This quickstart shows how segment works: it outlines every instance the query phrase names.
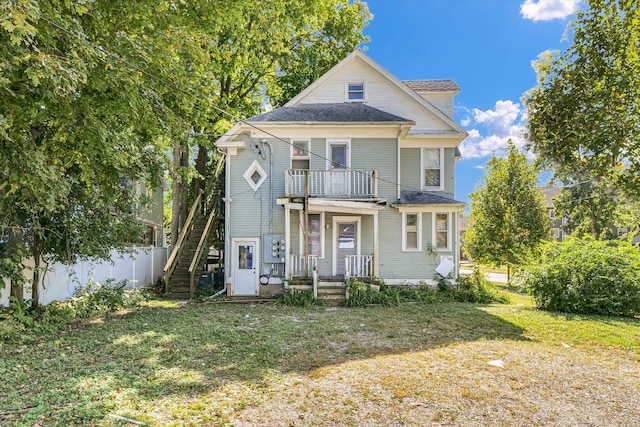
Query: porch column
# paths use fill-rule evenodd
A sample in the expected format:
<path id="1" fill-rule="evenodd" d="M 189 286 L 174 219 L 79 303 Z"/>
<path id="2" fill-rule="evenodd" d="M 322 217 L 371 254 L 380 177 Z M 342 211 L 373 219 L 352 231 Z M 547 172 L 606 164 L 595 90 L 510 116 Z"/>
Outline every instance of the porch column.
<path id="1" fill-rule="evenodd" d="M 290 213 L 291 211 L 288 203 L 284 205 L 285 213 L 285 249 L 285 257 L 286 255 L 285 264 L 285 282 L 290 276 L 290 262 L 291 258 L 290 253 L 290 236 L 291 238 L 290 231 Z"/>
<path id="2" fill-rule="evenodd" d="M 373 217 L 373 238 L 374 258 L 374 262 L 372 274 L 374 276 L 376 276 L 378 272 L 379 260 L 379 240 L 378 225 L 379 221 L 378 220 L 378 216 L 379 212 L 374 210 Z"/>

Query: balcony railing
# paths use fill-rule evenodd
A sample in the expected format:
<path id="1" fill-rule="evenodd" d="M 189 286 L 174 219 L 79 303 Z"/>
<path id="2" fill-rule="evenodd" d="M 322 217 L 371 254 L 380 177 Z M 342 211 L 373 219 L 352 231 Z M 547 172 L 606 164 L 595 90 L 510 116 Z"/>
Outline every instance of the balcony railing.
<path id="1" fill-rule="evenodd" d="M 305 197 L 307 186 L 309 197 L 327 197 L 344 198 L 369 199 L 377 197 L 377 189 L 376 170 L 356 170 L 352 169 L 346 170 L 341 169 L 327 170 L 290 169 L 286 171 L 286 178 L 285 189 L 287 197 Z"/>
<path id="2" fill-rule="evenodd" d="M 292 254 L 290 257 L 290 266 L 289 271 L 292 277 L 308 277 L 312 276 L 312 272 L 318 267 L 318 255 L 309 255 L 307 258 L 303 255 Z"/>
<path id="3" fill-rule="evenodd" d="M 345 277 L 351 276 L 362 277 L 369 277 L 374 275 L 373 268 L 374 263 L 373 260 L 373 255 L 346 255 L 345 258 Z"/>

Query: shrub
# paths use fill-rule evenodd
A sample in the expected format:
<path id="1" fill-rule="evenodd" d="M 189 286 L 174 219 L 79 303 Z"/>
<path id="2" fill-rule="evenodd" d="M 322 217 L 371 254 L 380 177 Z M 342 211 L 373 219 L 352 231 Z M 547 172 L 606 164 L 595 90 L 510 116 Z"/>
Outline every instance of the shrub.
<path id="1" fill-rule="evenodd" d="M 484 304 L 495 303 L 509 303 L 509 297 L 500 294 L 495 286 L 487 280 L 477 267 L 474 267 L 472 274 L 459 276 L 456 285 L 451 284 L 449 281 L 441 276 L 438 279 L 438 291 L 444 294 L 445 298 L 453 301 Z"/>
<path id="2" fill-rule="evenodd" d="M 311 290 L 287 289 L 284 294 L 279 297 L 279 303 L 289 306 L 304 307 L 309 307 L 319 305 L 323 305 L 321 301 L 314 297 L 313 291 Z"/>
<path id="3" fill-rule="evenodd" d="M 573 237 L 562 243 L 551 242 L 544 245 L 540 255 L 526 264 L 516 276 L 516 281 L 525 287 L 533 296 L 538 307 L 545 310 L 575 313 L 632 316 L 640 315 L 640 251 L 630 243 L 625 241 L 599 241 L 589 237 L 579 239 Z"/>
<path id="4" fill-rule="evenodd" d="M 145 290 L 124 289 L 126 281 L 118 282 L 108 281 L 104 284 L 90 282 L 84 287 L 76 290 L 72 299 L 61 302 L 54 302 L 46 306 L 41 306 L 34 310 L 26 309 L 28 302 L 20 304 L 14 299 L 0 317 L 0 333 L 0 341 L 26 342 L 34 339 L 34 334 L 55 332 L 61 329 L 74 319 L 91 317 L 97 315 L 114 312 L 120 309 L 135 307 L 148 298 Z"/>

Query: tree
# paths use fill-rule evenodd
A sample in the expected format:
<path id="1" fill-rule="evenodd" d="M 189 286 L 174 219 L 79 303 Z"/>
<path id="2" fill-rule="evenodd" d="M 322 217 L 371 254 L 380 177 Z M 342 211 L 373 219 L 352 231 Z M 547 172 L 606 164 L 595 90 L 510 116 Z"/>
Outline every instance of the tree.
<path id="1" fill-rule="evenodd" d="M 551 168 L 560 179 L 576 182 L 591 180 L 598 186 L 610 185 L 610 192 L 622 192 L 629 196 L 640 194 L 640 138 L 640 3 L 633 0 L 589 0 L 587 9 L 579 12 L 572 26 L 572 44 L 563 54 L 544 52 L 537 61 L 538 85 L 527 93 L 523 99 L 528 111 L 527 132 L 531 147 L 543 164 Z"/>
<path id="2" fill-rule="evenodd" d="M 140 180 L 156 184 L 161 171 L 161 146 L 158 142 L 167 120 L 158 107 L 148 100 L 151 89 L 140 74 L 120 66 L 120 61 L 107 52 L 110 45 L 106 39 L 116 33 L 119 20 L 125 17 L 114 14 L 95 19 L 109 9 L 102 4 L 90 13 L 83 3 L 57 3 L 21 0 L 0 6 L 0 198 L 0 241 L 4 247 L 2 274 L 8 276 L 12 284 L 12 295 L 22 299 L 20 287 L 24 281 L 24 260 L 30 257 L 34 260 L 32 287 L 32 307 L 37 305 L 42 262 L 47 260 L 75 261 L 76 257 L 107 257 L 111 248 L 123 248 L 142 233 L 142 226 L 133 207 L 142 201 L 132 185 Z M 105 37 L 104 44 L 94 41 L 97 34 Z"/>
<path id="3" fill-rule="evenodd" d="M 526 156 L 519 151 L 510 140 L 507 150 L 507 158 L 500 158 L 493 156 L 487 165 L 487 169 L 484 175 L 484 184 L 469 196 L 471 203 L 471 211 L 463 249 L 467 255 L 477 262 L 498 266 L 507 264 L 509 278 L 510 274 L 510 267 L 521 262 L 524 257 L 544 240 L 549 238 L 549 221 L 544 209 L 542 192 L 537 188 L 537 178 L 535 168 L 527 163 Z"/>
<path id="4" fill-rule="evenodd" d="M 143 202 L 133 189 L 136 182 L 147 181 L 154 186 L 167 167 L 181 185 L 173 195 L 180 198 L 180 211 L 186 211 L 186 193 L 190 179 L 202 186 L 212 139 L 200 136 L 225 132 L 234 122 L 227 112 L 242 118 L 256 113 L 264 101 L 267 83 L 277 82 L 297 45 L 316 50 L 320 57 L 330 49 L 349 51 L 366 38 L 360 33 L 369 17 L 365 4 L 343 0 L 308 0 L 257 2 L 252 0 L 191 2 L 137 0 L 128 2 L 47 2 L 35 0 L 18 0 L 0 4 L 0 213 L 0 274 L 9 276 L 16 288 L 23 282 L 25 258 L 31 256 L 36 262 L 32 283 L 33 305 L 37 305 L 42 256 L 53 260 L 72 261 L 79 257 L 105 257 L 111 248 L 123 248 L 141 232 L 134 207 Z M 194 174 L 187 163 L 198 145 L 198 169 Z M 177 155 L 175 169 L 166 161 L 172 144 Z M 328 33 L 323 29 L 337 16 L 345 18 Z"/>
<path id="5" fill-rule="evenodd" d="M 579 237 L 588 234 L 597 238 L 611 238 L 611 228 L 616 208 L 616 203 L 613 196 L 607 187 L 595 181 L 586 181 L 582 182 L 571 182 L 554 198 L 553 203 L 556 216 L 567 219 L 564 227 L 566 231 Z"/>

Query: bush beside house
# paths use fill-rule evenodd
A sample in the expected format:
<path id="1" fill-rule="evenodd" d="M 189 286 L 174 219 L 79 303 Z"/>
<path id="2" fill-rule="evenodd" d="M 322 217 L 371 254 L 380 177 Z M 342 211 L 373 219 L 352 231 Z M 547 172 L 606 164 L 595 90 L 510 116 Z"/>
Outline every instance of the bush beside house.
<path id="1" fill-rule="evenodd" d="M 632 316 L 640 316 L 640 251 L 628 241 L 599 241 L 587 236 L 586 238 L 570 238 L 564 242 L 551 242 L 543 245 L 539 256 L 529 261 L 518 273 L 516 281 L 530 291 L 534 298 L 538 307 L 545 310 L 573 313 Z"/>

